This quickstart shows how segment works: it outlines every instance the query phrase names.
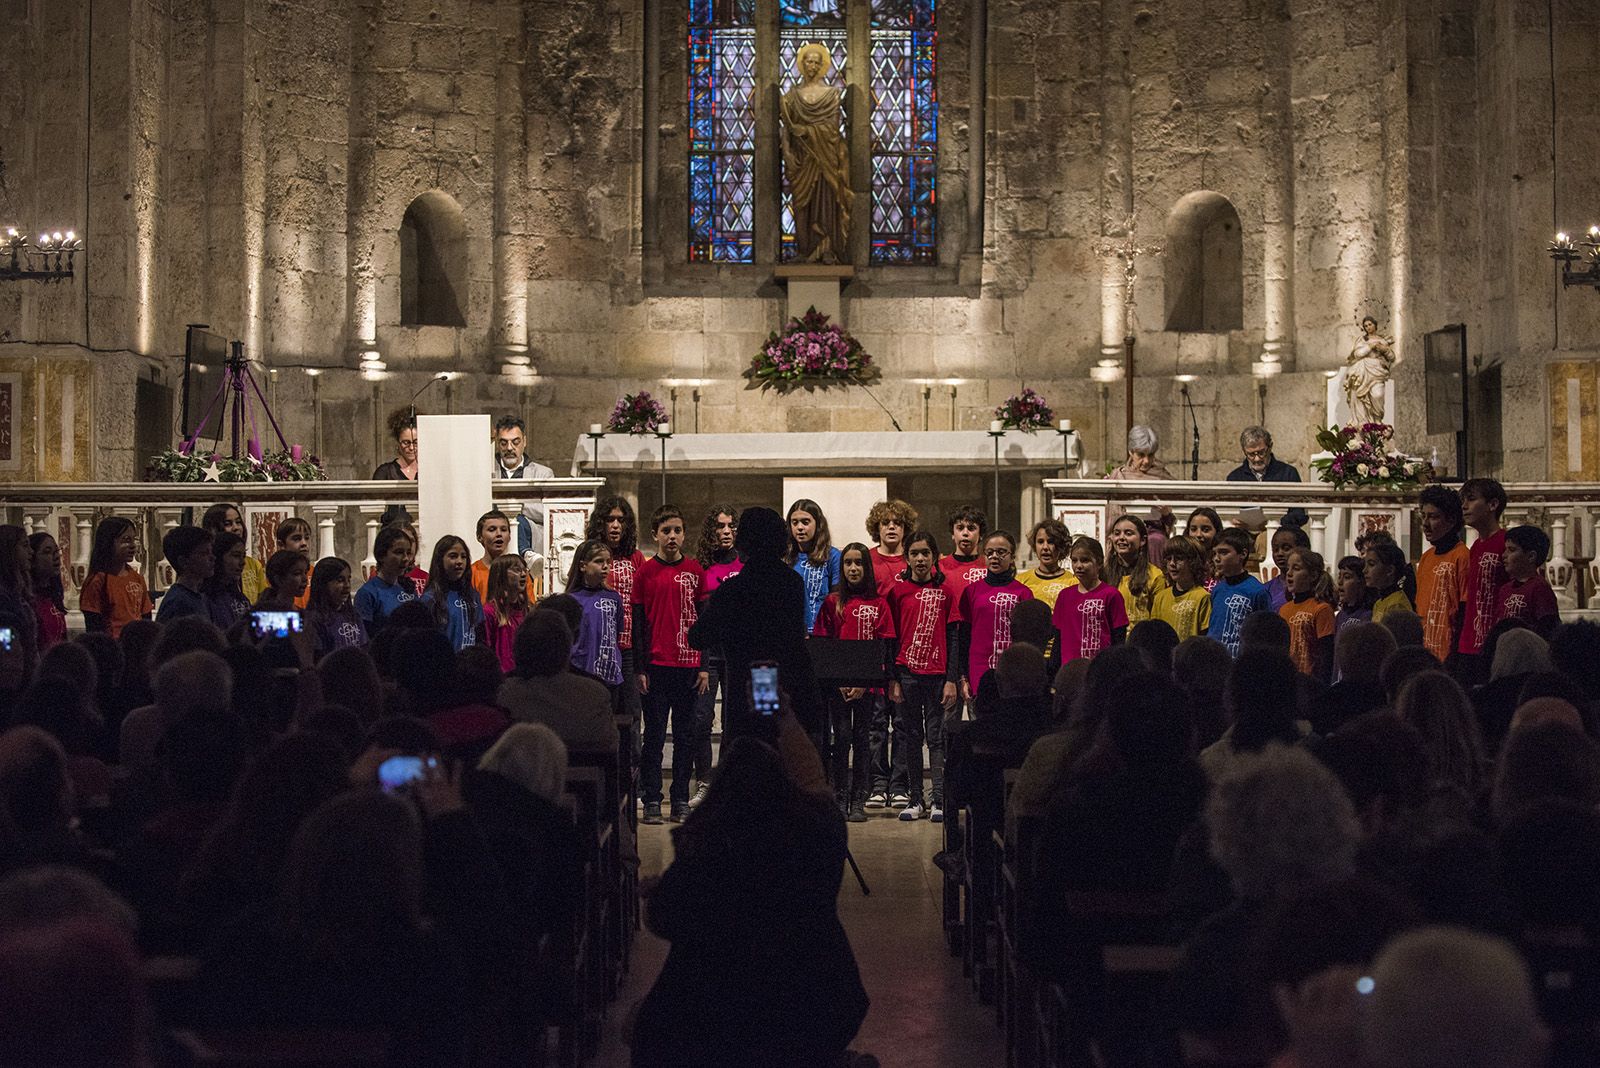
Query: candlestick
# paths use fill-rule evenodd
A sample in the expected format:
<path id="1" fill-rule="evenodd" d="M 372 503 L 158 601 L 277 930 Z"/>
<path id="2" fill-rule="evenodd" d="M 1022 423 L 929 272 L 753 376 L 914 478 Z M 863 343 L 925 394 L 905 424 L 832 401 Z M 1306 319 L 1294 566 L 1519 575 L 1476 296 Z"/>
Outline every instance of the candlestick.
<path id="1" fill-rule="evenodd" d="M 656 431 L 659 436 L 666 437 L 672 436 L 671 422 L 661 422 L 658 426 Z"/>
<path id="2" fill-rule="evenodd" d="M 989 433 L 999 433 L 1003 432 L 1003 423 L 999 420 L 992 420 L 989 425 Z"/>
<path id="3" fill-rule="evenodd" d="M 603 429 L 602 424 L 595 423 L 597 424 L 590 424 L 588 433 L 592 436 L 599 436 L 603 434 Z"/>
<path id="4" fill-rule="evenodd" d="M 1063 419 L 1059 421 L 1059 431 L 1063 433 L 1067 433 L 1073 430 L 1072 420 L 1068 419 Z"/>

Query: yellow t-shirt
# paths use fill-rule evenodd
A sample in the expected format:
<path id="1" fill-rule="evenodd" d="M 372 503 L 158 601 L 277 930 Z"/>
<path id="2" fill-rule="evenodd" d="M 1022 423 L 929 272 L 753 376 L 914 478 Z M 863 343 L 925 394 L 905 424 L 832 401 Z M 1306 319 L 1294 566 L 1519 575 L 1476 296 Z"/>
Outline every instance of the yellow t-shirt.
<path id="1" fill-rule="evenodd" d="M 1380 622 L 1390 612 L 1399 610 L 1408 611 L 1413 611 L 1413 605 L 1402 590 L 1398 589 L 1378 600 L 1374 605 L 1372 615 L 1372 622 Z"/>
<path id="2" fill-rule="evenodd" d="M 1118 589 L 1122 596 L 1127 614 L 1130 632 L 1137 623 L 1146 619 L 1153 618 L 1155 601 L 1158 594 L 1169 586 L 1167 580 L 1160 568 L 1150 563 L 1143 597 L 1135 597 L 1130 588 L 1130 579 L 1125 575 L 1118 583 Z"/>
<path id="3" fill-rule="evenodd" d="M 1070 571 L 1065 571 L 1061 574 L 1050 578 L 1040 578 L 1035 568 L 1017 573 L 1017 580 L 1029 588 L 1033 593 L 1035 598 L 1044 601 L 1053 612 L 1057 598 L 1063 590 L 1079 585 L 1076 578 Z"/>
<path id="4" fill-rule="evenodd" d="M 241 577 L 242 592 L 249 603 L 253 605 L 259 600 L 261 594 L 267 587 L 263 563 L 254 557 L 246 556 Z"/>
<path id="5" fill-rule="evenodd" d="M 1176 594 L 1171 586 L 1165 586 L 1156 596 L 1151 617 L 1163 620 L 1173 627 L 1181 641 L 1193 636 L 1205 634 L 1209 627 L 1211 608 L 1211 594 L 1201 586 L 1193 587 L 1181 594 Z"/>

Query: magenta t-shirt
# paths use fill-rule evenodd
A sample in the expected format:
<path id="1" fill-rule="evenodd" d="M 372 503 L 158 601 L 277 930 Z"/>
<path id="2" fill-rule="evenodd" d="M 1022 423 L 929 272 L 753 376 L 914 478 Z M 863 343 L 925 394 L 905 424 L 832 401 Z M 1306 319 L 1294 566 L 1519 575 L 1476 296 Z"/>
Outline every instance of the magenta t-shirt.
<path id="1" fill-rule="evenodd" d="M 1542 620 L 1559 616 L 1559 608 L 1552 589 L 1541 575 L 1536 573 L 1521 584 L 1512 579 L 1502 584 L 1496 593 L 1494 619 L 1495 623 L 1505 619 L 1517 619 L 1533 625 Z"/>
<path id="2" fill-rule="evenodd" d="M 712 564 L 706 568 L 701 590 L 702 600 L 709 597 L 723 581 L 742 570 L 743 559 L 736 558 L 728 562 Z"/>
<path id="3" fill-rule="evenodd" d="M 1086 592 L 1079 586 L 1069 587 L 1058 595 L 1053 614 L 1053 623 L 1061 636 L 1061 656 L 1063 663 L 1075 659 L 1091 659 L 1111 645 L 1114 631 L 1128 624 L 1123 598 L 1115 586 L 1102 582 L 1091 591 Z"/>
<path id="4" fill-rule="evenodd" d="M 1012 643 L 1012 612 L 1020 601 L 1033 599 L 1033 592 L 1014 578 L 1002 586 L 991 585 L 986 579 L 973 582 L 961 591 L 959 604 L 960 619 L 970 624 L 970 640 L 966 678 L 975 693 L 983 674 L 997 666 L 1000 656 Z"/>

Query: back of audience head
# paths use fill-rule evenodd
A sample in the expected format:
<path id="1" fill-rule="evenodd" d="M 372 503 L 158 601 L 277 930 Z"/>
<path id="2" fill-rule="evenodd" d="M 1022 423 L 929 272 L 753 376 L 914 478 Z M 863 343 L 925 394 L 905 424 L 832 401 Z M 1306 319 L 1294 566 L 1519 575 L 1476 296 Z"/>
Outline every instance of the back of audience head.
<path id="1" fill-rule="evenodd" d="M 1369 835 L 1380 832 L 1426 803 L 1430 782 L 1428 757 L 1418 732 L 1388 711 L 1367 712 L 1349 721 L 1316 745 L 1315 756 L 1337 775 Z"/>
<path id="2" fill-rule="evenodd" d="M 46 864 L 23 869 L 10 874 L 0 881 L 0 933 L 32 927 L 47 926 L 74 919 L 93 919 L 106 923 L 130 936 L 137 935 L 138 915 L 132 908 L 95 877 L 78 868 Z"/>
<path id="3" fill-rule="evenodd" d="M 316 665 L 325 702 L 349 708 L 365 728 L 380 718 L 383 712 L 382 687 L 374 661 L 365 649 L 350 647 L 331 651 Z"/>
<path id="4" fill-rule="evenodd" d="M 1416 612 L 1403 609 L 1396 609 L 1387 613 L 1381 621 L 1381 625 L 1387 629 L 1395 640 L 1397 648 L 1423 646 L 1423 621 Z"/>
<path id="5" fill-rule="evenodd" d="M 497 656 L 491 648 L 483 645 L 472 645 L 456 651 L 456 675 L 460 699 L 465 703 L 494 704 L 503 678 L 503 673 Z"/>
<path id="6" fill-rule="evenodd" d="M 60 643 L 44 653 L 39 660 L 34 676 L 36 680 L 51 679 L 62 679 L 71 682 L 81 693 L 91 696 L 96 693 L 99 683 L 99 667 L 94 655 L 86 645 L 73 641 Z"/>
<path id="7" fill-rule="evenodd" d="M 10 726 L 29 724 L 42 728 L 54 737 L 69 754 L 79 755 L 90 752 L 100 733 L 101 721 L 94 711 L 92 703 L 76 681 L 64 677 L 44 676 L 37 679 L 22 696 L 12 713 Z"/>
<path id="8" fill-rule="evenodd" d="M 419 754 L 439 751 L 441 745 L 438 736 L 427 721 L 408 716 L 390 716 L 375 723 L 367 731 L 365 746 L 396 750 L 404 753 Z"/>
<path id="9" fill-rule="evenodd" d="M 1259 611 L 1247 615 L 1240 627 L 1239 638 L 1241 652 L 1248 650 L 1263 649 L 1279 650 L 1287 653 L 1290 648 L 1290 633 L 1287 621 L 1275 612 Z"/>
<path id="10" fill-rule="evenodd" d="M 409 630 L 398 637 L 392 650 L 395 682 L 408 698 L 414 714 L 423 715 L 455 702 L 457 688 L 455 651 L 448 637 L 439 630 Z"/>
<path id="11" fill-rule="evenodd" d="M 1548 644 L 1548 650 L 1554 667 L 1580 686 L 1589 701 L 1600 700 L 1600 625 L 1591 620 L 1576 620 L 1557 627 Z"/>
<path id="12" fill-rule="evenodd" d="M 124 665 L 122 674 L 118 681 L 119 688 L 125 689 L 149 686 L 150 660 L 155 646 L 162 635 L 164 628 L 152 620 L 134 619 L 125 624 L 117 640 L 123 654 Z"/>
<path id="13" fill-rule="evenodd" d="M 1092 661 L 1079 658 L 1062 663 L 1052 684 L 1053 694 L 1053 718 L 1063 726 L 1071 720 L 1072 711 L 1084 690 Z"/>
<path id="14" fill-rule="evenodd" d="M 563 793 L 568 757 L 566 746 L 555 732 L 543 724 L 513 723 L 484 754 L 478 765 L 479 769 L 508 779 L 549 803 L 558 803 Z"/>
<path id="15" fill-rule="evenodd" d="M 155 673 L 153 687 L 156 703 L 170 723 L 196 712 L 225 713 L 231 711 L 234 679 L 228 662 L 216 653 L 198 650 L 182 653 L 162 663 Z"/>
<path id="16" fill-rule="evenodd" d="M 1040 650 L 1044 649 L 1052 636 L 1053 626 L 1050 606 L 1042 600 L 1032 598 L 1018 602 L 1014 607 L 1012 614 L 1012 636 L 1014 644 L 1026 644 Z"/>
<path id="17" fill-rule="evenodd" d="M 158 744 L 158 757 L 167 785 L 175 797 L 187 802 L 220 803 L 226 801 L 245 762 L 245 748 L 237 720 L 228 712 L 201 712 L 189 713 L 167 727 Z"/>
<path id="18" fill-rule="evenodd" d="M 78 636 L 72 644 L 80 645 L 92 655 L 97 671 L 93 691 L 96 697 L 103 698 L 109 695 L 115 688 L 124 671 L 125 661 L 123 650 L 117 639 L 104 632 L 90 632 Z"/>
<path id="19" fill-rule="evenodd" d="M 17 1066 L 71 1065 L 104 1068 L 142 1068 L 152 1063 L 147 1035 L 151 1024 L 137 948 L 128 932 L 100 918 L 82 917 L 51 924 L 26 927 L 0 935 L 0 1063 Z"/>
<path id="20" fill-rule="evenodd" d="M 1172 681 L 1159 673 L 1151 672 L 1124 678 L 1112 690 L 1106 717 L 1106 732 L 1123 766 L 1130 769 L 1169 769 L 1190 759 L 1194 751 L 1194 729 L 1186 712 L 1184 694 Z"/>
<path id="21" fill-rule="evenodd" d="M 1128 633 L 1127 644 L 1143 652 L 1151 670 L 1170 677 L 1173 672 L 1173 655 L 1179 643 L 1176 631 L 1169 623 L 1160 619 L 1148 619 L 1142 621 Z"/>
<path id="22" fill-rule="evenodd" d="M 182 654 L 195 651 L 203 651 L 218 655 L 222 654 L 226 646 L 221 632 L 207 620 L 196 616 L 186 616 L 160 625 L 160 632 L 151 649 L 148 659 L 148 668 L 152 679 L 163 664 Z"/>
<path id="23" fill-rule="evenodd" d="M 55 739 L 38 727 L 20 725 L 0 733 L 0 799 L 14 829 L 25 840 L 35 840 L 68 826 L 75 810 L 74 790 L 67 769 L 66 753 Z"/>
<path id="24" fill-rule="evenodd" d="M 1398 648 L 1392 633 L 1379 623 L 1354 623 L 1340 630 L 1337 635 L 1335 659 L 1341 680 L 1377 688 L 1381 686 L 1381 670 L 1384 660 Z"/>
<path id="25" fill-rule="evenodd" d="M 565 620 L 570 634 L 575 636 L 580 631 L 583 612 L 582 604 L 572 595 L 563 592 L 542 597 L 534 607 L 538 610 L 555 612 Z"/>
<path id="26" fill-rule="evenodd" d="M 788 529 L 781 516 L 773 509 L 762 507 L 751 507 L 740 513 L 738 527 L 735 537 L 735 549 L 747 559 L 780 559 L 787 547 Z"/>
<path id="27" fill-rule="evenodd" d="M 1549 799 L 1525 805 L 1504 824 L 1497 839 L 1500 877 L 1516 903 L 1524 923 L 1552 927 L 1582 927 L 1592 940 L 1600 934 L 1600 811 L 1567 799 Z"/>
<path id="28" fill-rule="evenodd" d="M 1512 946 L 1501 939 L 1457 928 L 1426 927 L 1397 936 L 1379 955 L 1373 966 L 1371 993 L 1365 996 L 1360 1017 L 1366 1054 L 1373 1068 L 1533 1068 L 1544 1063 L 1548 1042 L 1525 966 Z"/>
<path id="29" fill-rule="evenodd" d="M 1426 756 L 1432 785 L 1448 784 L 1460 788 L 1470 800 L 1478 798 L 1484 785 L 1485 758 L 1474 711 L 1466 693 L 1453 678 L 1439 670 L 1435 669 L 1417 672 L 1401 686 L 1393 705 L 1396 715 L 1418 732 Z"/>
<path id="30" fill-rule="evenodd" d="M 1241 752 L 1254 752 L 1274 741 L 1292 745 L 1301 736 L 1297 725 L 1296 680 L 1297 670 L 1287 653 L 1275 649 L 1255 648 L 1242 651 L 1232 667 L 1226 691 L 1226 703 L 1232 724 L 1230 737 L 1233 750 Z"/>
<path id="31" fill-rule="evenodd" d="M 1001 698 L 1016 698 L 1040 696 L 1047 692 L 1048 680 L 1043 654 L 1040 647 L 1024 642 L 1016 642 L 1003 652 L 995 669 L 996 681 Z"/>
<path id="32" fill-rule="evenodd" d="M 1547 671 L 1552 668 L 1547 642 L 1519 620 L 1502 620 L 1495 628 L 1502 628 L 1497 636 L 1492 631 L 1490 637 L 1494 642 L 1492 656 L 1486 643 L 1485 654 L 1490 656 L 1490 679 L 1496 679 Z"/>
<path id="33" fill-rule="evenodd" d="M 514 639 L 513 651 L 516 675 L 525 678 L 552 677 L 566 670 L 570 660 L 573 636 L 565 618 L 559 612 L 541 609 L 529 614 L 519 627 Z"/>
<path id="34" fill-rule="evenodd" d="M 1205 816 L 1211 855 L 1230 878 L 1236 892 L 1245 900 L 1260 901 L 1289 898 L 1317 885 L 1351 876 L 1361 829 L 1351 802 L 1336 776 L 1302 748 L 1271 744 L 1259 753 L 1240 755 L 1215 782 Z"/>
<path id="35" fill-rule="evenodd" d="M 1578 709 L 1570 702 L 1562 698 L 1550 696 L 1538 696 L 1521 702 L 1513 715 L 1509 729 L 1513 731 L 1523 728 L 1549 723 L 1560 723 L 1582 732 L 1584 725 Z"/>
<path id="36" fill-rule="evenodd" d="M 361 752 L 365 735 L 366 726 L 355 713 L 348 708 L 337 704 L 326 704 L 301 720 L 298 726 L 300 732 L 319 736 L 335 743 L 347 763 L 353 763 Z"/>
<path id="37" fill-rule="evenodd" d="M 1421 673 L 1440 671 L 1440 661 L 1424 647 L 1413 645 L 1402 645 L 1386 658 L 1380 671 L 1380 678 L 1387 703 L 1393 708 L 1403 687 L 1409 679 Z"/>
<path id="38" fill-rule="evenodd" d="M 1592 716 L 1585 714 L 1590 711 L 1591 705 L 1578 685 L 1565 675 L 1554 671 L 1543 671 L 1529 674 L 1525 677 L 1517 695 L 1518 708 L 1535 701 L 1547 699 L 1555 700 L 1571 706 L 1581 728 L 1594 735 Z"/>
<path id="39" fill-rule="evenodd" d="M 1187 695 L 1189 707 L 1196 724 L 1198 747 L 1204 748 L 1217 740 L 1228 726 L 1224 697 L 1233 662 L 1225 646 L 1214 639 L 1203 635 L 1197 635 L 1183 640 L 1173 652 L 1173 677 Z"/>
<path id="40" fill-rule="evenodd" d="M 1589 807 L 1600 805 L 1600 748 L 1576 728 L 1564 723 L 1551 722 L 1515 729 L 1508 735 L 1501 754 L 1493 794 L 1493 808 L 1497 821 L 1503 824 L 1523 806 L 1547 798 L 1565 798 Z"/>

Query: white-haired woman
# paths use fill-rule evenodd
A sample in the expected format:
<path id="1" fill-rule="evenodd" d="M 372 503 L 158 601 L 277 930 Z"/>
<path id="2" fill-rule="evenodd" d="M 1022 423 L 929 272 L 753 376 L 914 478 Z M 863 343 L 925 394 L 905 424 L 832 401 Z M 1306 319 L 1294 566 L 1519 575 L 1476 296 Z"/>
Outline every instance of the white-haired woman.
<path id="1" fill-rule="evenodd" d="M 1136 424 L 1129 429 L 1127 437 L 1127 458 L 1124 464 L 1112 471 L 1107 477 L 1111 479 L 1150 480 L 1172 480 L 1174 476 L 1156 455 L 1160 440 L 1154 429 L 1146 425 Z"/>

